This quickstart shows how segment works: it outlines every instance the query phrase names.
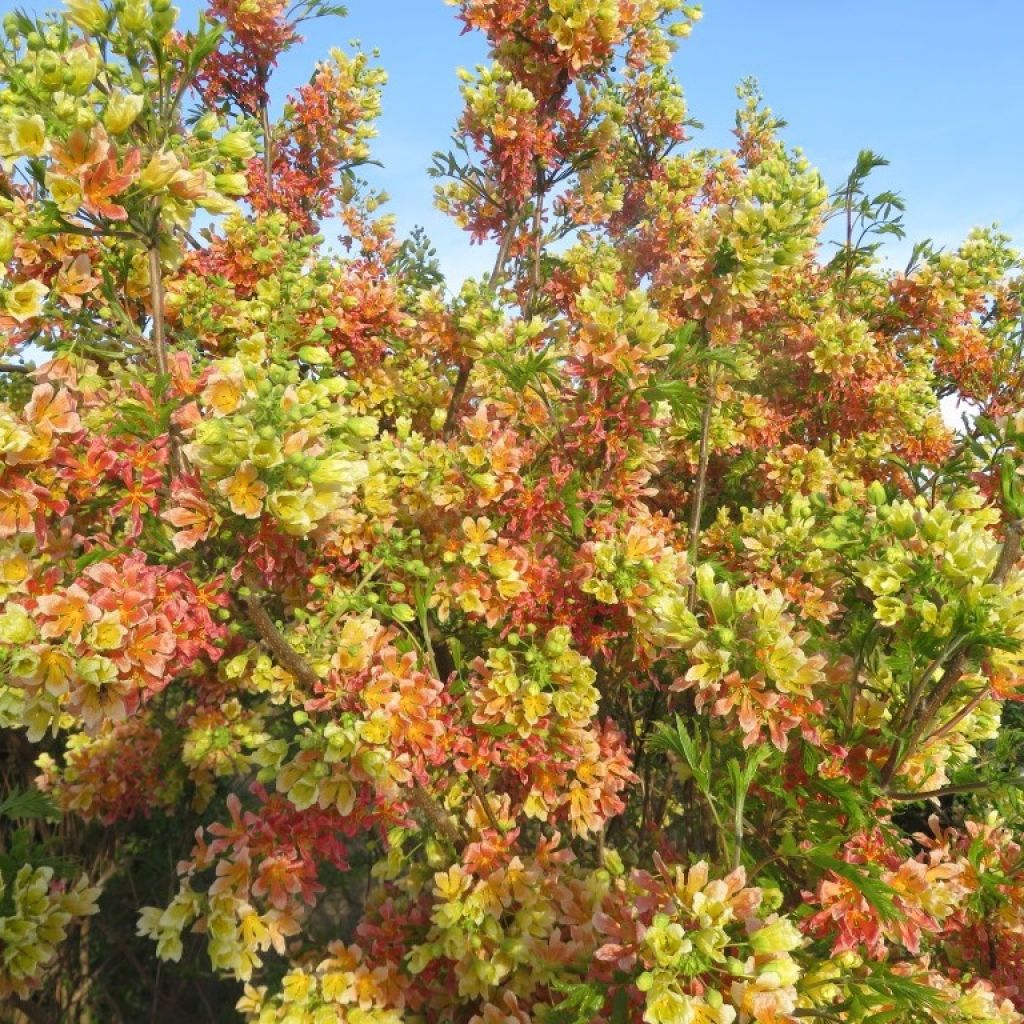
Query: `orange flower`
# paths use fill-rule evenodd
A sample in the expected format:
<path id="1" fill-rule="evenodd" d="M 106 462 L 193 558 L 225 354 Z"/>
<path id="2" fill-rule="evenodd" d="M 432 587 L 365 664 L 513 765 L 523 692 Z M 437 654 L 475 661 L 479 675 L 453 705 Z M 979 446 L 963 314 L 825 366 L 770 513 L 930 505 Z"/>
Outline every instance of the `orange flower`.
<path id="1" fill-rule="evenodd" d="M 25 417 L 43 436 L 49 436 L 55 433 L 73 433 L 82 429 L 82 424 L 75 410 L 75 404 L 71 394 L 68 390 L 55 391 L 53 384 L 39 384 L 33 391 L 31 399 L 25 409 Z"/>
<path id="2" fill-rule="evenodd" d="M 26 489 L 17 489 L 11 490 L 0 488 L 0 538 L 10 537 L 18 533 L 28 533 L 33 529 L 35 513 L 39 504 L 38 497 Z"/>
<path id="3" fill-rule="evenodd" d="M 219 489 L 228 499 L 231 510 L 236 514 L 252 519 L 259 518 L 262 511 L 262 499 L 267 495 L 267 487 L 258 477 L 258 471 L 251 462 L 246 461 L 241 464 L 232 476 L 219 484 Z"/>
<path id="4" fill-rule="evenodd" d="M 220 518 L 214 509 L 198 493 L 189 491 L 176 494 L 178 504 L 163 514 L 162 519 L 178 529 L 171 539 L 176 551 L 192 549 L 200 541 L 208 539 L 220 523 Z"/>
<path id="5" fill-rule="evenodd" d="M 68 259 L 64 263 L 54 282 L 55 289 L 71 309 L 78 310 L 82 307 L 82 296 L 91 293 L 100 282 L 100 278 L 91 274 L 92 266 L 88 254 L 82 253 L 72 260 Z"/>
<path id="6" fill-rule="evenodd" d="M 90 595 L 76 583 L 62 593 L 43 595 L 38 598 L 38 606 L 40 611 L 50 619 L 40 627 L 40 635 L 46 638 L 54 638 L 66 635 L 73 643 L 80 643 L 84 627 L 99 620 L 102 616 L 102 610 L 91 603 Z"/>

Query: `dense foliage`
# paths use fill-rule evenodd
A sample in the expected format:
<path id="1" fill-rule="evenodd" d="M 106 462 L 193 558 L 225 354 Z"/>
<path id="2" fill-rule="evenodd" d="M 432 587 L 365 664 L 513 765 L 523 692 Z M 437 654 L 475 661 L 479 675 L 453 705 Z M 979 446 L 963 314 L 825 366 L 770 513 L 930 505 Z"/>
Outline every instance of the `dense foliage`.
<path id="1" fill-rule="evenodd" d="M 902 233 L 900 196 L 871 189 L 871 152 L 833 193 L 745 85 L 731 151 L 698 149 L 669 58 L 700 12 L 679 0 L 452 0 L 463 26 L 487 37 L 489 64 L 461 74 L 464 106 L 451 149 L 434 164 L 439 206 L 497 253 L 491 273 L 449 292 L 422 232 L 402 241 L 357 169 L 369 160 L 384 73 L 367 54 L 335 49 L 272 121 L 270 73 L 309 19 L 342 13 L 321 0 L 213 0 L 199 26 L 184 30 L 168 0 L 69 0 L 57 16 L 7 15 L 0 53 L 0 755 L 0 998 L 16 1019 L 508 1024 L 771 1024 L 808 1017 L 853 1024 L 1020 1024 L 1024 1019 L 1024 861 L 1016 700 L 1024 699 L 1024 431 L 1020 261 L 999 232 L 980 229 L 952 252 L 918 246 L 904 271 L 889 268 L 881 243 Z M 942 401 L 970 411 L 959 430 L 942 417 Z"/>

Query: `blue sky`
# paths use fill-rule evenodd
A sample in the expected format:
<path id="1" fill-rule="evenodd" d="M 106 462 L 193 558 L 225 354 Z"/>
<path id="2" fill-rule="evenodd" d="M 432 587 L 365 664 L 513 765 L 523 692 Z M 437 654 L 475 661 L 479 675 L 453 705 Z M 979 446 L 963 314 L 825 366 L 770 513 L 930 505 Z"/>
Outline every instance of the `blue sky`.
<path id="1" fill-rule="evenodd" d="M 1024 58 L 1024 3 L 1019 0 L 975 0 L 971 3 L 942 0 L 706 0 L 704 18 L 677 54 L 675 65 L 693 115 L 706 126 L 697 139 L 707 145 L 728 145 L 738 81 L 751 74 L 758 79 L 768 105 L 788 121 L 787 140 L 802 147 L 832 186 L 842 181 L 860 148 L 872 148 L 892 161 L 877 177 L 878 185 L 902 191 L 909 205 L 906 221 L 911 239 L 930 237 L 943 245 L 955 244 L 972 225 L 998 222 L 1024 247 Z M 286 55 L 276 80 L 275 99 L 307 78 L 313 62 L 333 47 L 358 38 L 366 48 L 378 48 L 390 76 L 375 154 L 386 166 L 374 182 L 387 188 L 401 230 L 425 225 L 452 279 L 487 267 L 490 258 L 433 209 L 427 167 L 434 149 L 444 148 L 460 107 L 455 69 L 482 61 L 485 51 L 476 35 L 461 36 L 452 9 L 439 0 L 349 0 L 349 17 L 307 25 L 307 43 Z M 184 27 L 193 22 L 200 5 L 196 0 L 179 0 Z M 0 2 L 0 13 L 19 7 L 41 10 L 58 4 Z"/>

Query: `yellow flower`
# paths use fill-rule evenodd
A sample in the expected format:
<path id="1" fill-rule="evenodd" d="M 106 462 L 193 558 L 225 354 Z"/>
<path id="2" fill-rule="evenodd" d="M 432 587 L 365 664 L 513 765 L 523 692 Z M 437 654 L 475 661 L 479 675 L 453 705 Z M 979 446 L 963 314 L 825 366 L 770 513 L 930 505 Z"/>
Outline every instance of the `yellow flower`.
<path id="1" fill-rule="evenodd" d="M 81 205 L 83 200 L 83 192 L 79 181 L 75 178 L 52 174 L 46 174 L 46 184 L 52 198 L 62 213 L 69 214 L 75 213 Z"/>
<path id="2" fill-rule="evenodd" d="M 310 476 L 310 481 L 317 489 L 339 491 L 343 493 L 352 493 L 369 476 L 369 467 L 367 461 L 350 458 L 338 453 L 318 461 Z"/>
<path id="3" fill-rule="evenodd" d="M 311 992 L 314 983 L 311 977 L 299 971 L 293 971 L 285 975 L 282 986 L 285 1000 L 291 1002 L 303 1002 Z"/>
<path id="4" fill-rule="evenodd" d="M 239 131 L 234 131 L 226 134 L 218 143 L 218 151 L 222 156 L 242 162 L 249 161 L 255 154 L 256 150 L 248 133 Z"/>
<path id="5" fill-rule="evenodd" d="M 531 726 L 536 724 L 538 720 L 548 712 L 551 702 L 550 695 L 537 691 L 533 686 L 524 696 L 522 703 L 522 712 L 524 720 Z"/>
<path id="6" fill-rule="evenodd" d="M 118 648 L 122 645 L 126 632 L 125 628 L 121 625 L 119 613 L 110 611 L 90 628 L 92 645 L 98 650 L 113 650 Z"/>
<path id="7" fill-rule="evenodd" d="M 0 592 L 8 592 L 12 590 L 21 590 L 28 579 L 31 571 L 31 565 L 27 556 L 23 552 L 17 551 L 0 561 Z"/>
<path id="8" fill-rule="evenodd" d="M 107 19 L 106 11 L 100 0 L 65 0 L 68 20 L 88 32 L 99 32 L 105 28 Z"/>
<path id="9" fill-rule="evenodd" d="M 183 171 L 177 157 L 173 152 L 162 151 L 154 154 L 140 175 L 138 182 L 139 186 L 146 191 L 157 192 L 167 188 Z"/>
<path id="10" fill-rule="evenodd" d="M 19 323 L 23 323 L 41 314 L 44 299 L 48 293 L 47 287 L 38 280 L 29 280 L 16 285 L 4 296 L 5 309 L 8 315 Z"/>
<path id="11" fill-rule="evenodd" d="M 391 731 L 386 714 L 374 714 L 370 719 L 362 723 L 361 736 L 364 741 L 371 744 L 378 745 L 386 743 L 390 737 Z"/>
<path id="12" fill-rule="evenodd" d="M 38 115 L 25 115 L 14 120 L 9 137 L 9 142 L 14 156 L 40 157 L 49 151 L 49 143 L 46 136 L 46 128 L 42 117 Z"/>
<path id="13" fill-rule="evenodd" d="M 0 615 L 0 642 L 13 645 L 23 645 L 29 643 L 35 638 L 36 632 L 35 626 L 31 617 L 21 605 L 9 604 L 3 615 Z"/>
<path id="14" fill-rule="evenodd" d="M 8 221 L 0 222 L 0 265 L 9 262 L 13 257 L 15 249 L 16 233 L 14 226 Z M 4 268 L 0 267 L 0 280 L 2 280 L 4 275 Z"/>
<path id="15" fill-rule="evenodd" d="M 762 954 L 788 953 L 803 944 L 804 940 L 802 933 L 786 918 L 779 918 L 774 921 L 761 927 L 750 936 L 750 944 L 755 953 Z"/>
<path id="16" fill-rule="evenodd" d="M 447 902 L 455 901 L 471 887 L 471 880 L 465 873 L 460 865 L 454 865 L 447 870 L 435 873 L 434 878 L 435 888 L 439 898 Z"/>
<path id="17" fill-rule="evenodd" d="M 212 377 L 203 393 L 203 400 L 220 416 L 228 415 L 236 410 L 240 404 L 244 391 L 244 380 L 240 374 L 230 374 L 222 375 L 218 373 Z"/>
<path id="18" fill-rule="evenodd" d="M 103 120 L 105 126 L 111 134 L 118 134 L 125 132 L 136 120 L 144 105 L 144 96 L 118 91 L 111 95 L 104 113 Z"/>
<path id="19" fill-rule="evenodd" d="M 254 519 L 261 515 L 263 499 L 267 493 L 267 486 L 259 480 L 257 468 L 249 461 L 242 463 L 232 476 L 220 483 L 219 489 L 228 499 L 231 510 L 236 514 Z"/>
<path id="20" fill-rule="evenodd" d="M 271 513 L 281 524 L 285 532 L 293 536 L 300 536 L 313 530 L 314 523 L 310 507 L 314 494 L 310 487 L 302 490 L 286 490 L 276 491 L 268 500 L 268 508 Z"/>

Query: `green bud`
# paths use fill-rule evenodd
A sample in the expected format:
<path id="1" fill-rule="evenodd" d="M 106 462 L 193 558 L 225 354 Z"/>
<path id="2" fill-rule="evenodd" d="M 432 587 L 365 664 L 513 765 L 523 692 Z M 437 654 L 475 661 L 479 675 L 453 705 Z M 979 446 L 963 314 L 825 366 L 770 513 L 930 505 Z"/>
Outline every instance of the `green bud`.
<path id="1" fill-rule="evenodd" d="M 238 197 L 247 195 L 249 191 L 248 181 L 243 173 L 227 173 L 215 175 L 215 185 L 218 191 L 227 196 Z"/>
<path id="2" fill-rule="evenodd" d="M 330 353 L 326 349 L 320 346 L 306 345 L 299 349 L 298 355 L 301 360 L 312 365 L 329 365 L 331 361 Z"/>
<path id="3" fill-rule="evenodd" d="M 219 126 L 219 120 L 216 114 L 212 111 L 208 111 L 200 117 L 193 127 L 193 134 L 199 139 L 204 141 L 210 139 Z"/>
<path id="4" fill-rule="evenodd" d="M 241 162 L 246 162 L 254 156 L 256 151 L 251 138 L 246 132 L 232 131 L 222 137 L 217 146 L 218 152 L 226 158 Z"/>
<path id="5" fill-rule="evenodd" d="M 406 603 L 401 603 L 390 606 L 392 615 L 396 620 L 406 623 L 414 621 L 416 617 L 416 613 L 412 607 Z"/>

